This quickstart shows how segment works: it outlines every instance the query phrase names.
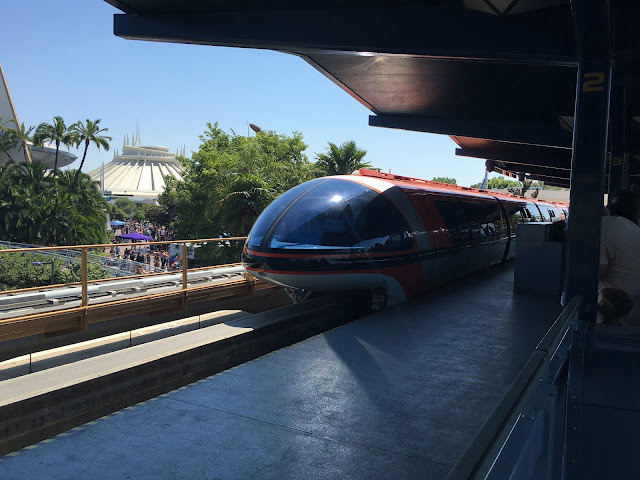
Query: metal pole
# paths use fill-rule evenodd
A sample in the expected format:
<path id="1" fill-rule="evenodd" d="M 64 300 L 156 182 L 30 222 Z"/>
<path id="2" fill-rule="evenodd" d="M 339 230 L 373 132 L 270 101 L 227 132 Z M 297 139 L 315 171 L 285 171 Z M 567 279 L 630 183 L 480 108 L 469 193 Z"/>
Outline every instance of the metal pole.
<path id="1" fill-rule="evenodd" d="M 84 306 L 84 311 L 82 317 L 82 329 L 87 331 L 88 327 L 88 317 L 87 319 L 88 305 L 88 255 L 87 248 L 81 248 L 81 267 L 82 303 L 83 308 Z"/>
<path id="2" fill-rule="evenodd" d="M 182 282 L 183 290 L 186 290 L 188 285 L 187 282 L 187 244 L 183 242 L 182 247 Z"/>
<path id="3" fill-rule="evenodd" d="M 55 284 L 54 279 L 54 260 L 51 260 L 51 277 L 50 284 L 53 285 Z"/>
<path id="4" fill-rule="evenodd" d="M 571 3 L 578 53 L 580 61 L 577 74 L 572 152 L 570 206 L 566 262 L 565 297 L 568 301 L 576 295 L 583 296 L 580 320 L 595 321 L 597 310 L 597 296 L 601 221 L 604 203 L 604 182 L 607 145 L 612 66 L 609 56 L 609 39 L 610 35 L 608 2 L 604 0 L 583 0 Z"/>
<path id="5" fill-rule="evenodd" d="M 84 307 L 88 306 L 88 289 L 87 285 L 88 281 L 88 257 L 86 248 L 81 248 L 81 276 L 82 298 L 82 306 Z"/>
<path id="6" fill-rule="evenodd" d="M 611 155 L 609 170 L 608 194 L 610 195 L 620 190 L 628 187 L 629 171 L 629 156 L 626 151 L 626 127 L 625 123 L 626 115 L 626 92 L 624 87 L 619 86 L 611 89 L 610 110 L 610 133 Z"/>

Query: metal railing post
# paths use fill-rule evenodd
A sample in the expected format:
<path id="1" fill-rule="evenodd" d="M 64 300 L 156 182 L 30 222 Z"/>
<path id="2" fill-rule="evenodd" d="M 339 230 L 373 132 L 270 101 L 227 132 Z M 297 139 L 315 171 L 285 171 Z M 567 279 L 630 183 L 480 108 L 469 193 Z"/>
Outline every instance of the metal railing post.
<path id="1" fill-rule="evenodd" d="M 186 309 L 187 303 L 188 276 L 187 259 L 187 246 L 186 242 L 182 244 L 182 259 L 181 257 L 182 265 L 182 288 L 183 292 L 182 297 L 182 307 Z"/>
<path id="2" fill-rule="evenodd" d="M 183 242 L 182 247 L 182 282 L 183 290 L 186 290 L 188 286 L 187 279 L 188 281 L 188 274 L 187 276 L 188 271 L 187 264 L 187 244 Z"/>
<path id="3" fill-rule="evenodd" d="M 82 307 L 84 307 L 84 313 L 82 317 L 82 329 L 84 330 L 88 329 L 87 313 L 88 301 L 88 253 L 87 248 L 81 248 L 81 278 L 82 300 Z"/>

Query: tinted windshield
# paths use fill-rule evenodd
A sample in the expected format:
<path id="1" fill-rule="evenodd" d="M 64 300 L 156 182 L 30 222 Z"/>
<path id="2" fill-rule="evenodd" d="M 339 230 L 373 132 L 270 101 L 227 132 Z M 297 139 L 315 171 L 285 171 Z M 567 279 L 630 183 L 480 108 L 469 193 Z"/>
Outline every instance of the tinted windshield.
<path id="1" fill-rule="evenodd" d="M 260 246 L 264 237 L 277 220 L 287 208 L 291 206 L 293 202 L 305 192 L 323 182 L 327 179 L 316 179 L 297 186 L 281 195 L 266 208 L 257 220 L 248 236 L 247 245 L 255 248 Z"/>
<path id="2" fill-rule="evenodd" d="M 391 203 L 380 194 L 368 187 L 349 181 L 337 179 L 321 179 L 305 190 L 284 209 L 275 202 L 262 214 L 267 214 L 269 219 L 277 217 L 273 225 L 265 235 L 260 244 L 261 248 L 294 249 L 354 249 L 360 251 L 381 251 L 393 249 L 407 249 L 412 247 L 413 239 L 401 215 Z M 273 206 L 278 211 L 276 215 L 269 211 Z"/>

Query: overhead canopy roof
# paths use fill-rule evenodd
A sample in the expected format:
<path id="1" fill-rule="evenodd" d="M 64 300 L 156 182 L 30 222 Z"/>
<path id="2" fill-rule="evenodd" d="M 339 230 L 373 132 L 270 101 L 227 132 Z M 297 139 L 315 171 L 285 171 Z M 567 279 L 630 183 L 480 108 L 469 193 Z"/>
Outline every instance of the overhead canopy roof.
<path id="1" fill-rule="evenodd" d="M 249 0 L 230 2 L 215 0 L 105 0 L 126 13 L 115 16 L 114 31 L 117 36 L 134 39 L 272 49 L 299 55 L 372 111 L 370 125 L 449 135 L 459 145 L 456 154 L 488 159 L 487 168 L 500 172 L 523 173 L 552 185 L 569 186 L 573 120 L 576 92 L 576 78 L 580 47 L 574 38 L 575 21 L 569 0 L 334 0 L 312 1 L 290 0 Z M 611 125 L 625 125 L 627 134 L 621 139 L 624 151 L 631 153 L 630 174 L 640 176 L 640 105 L 640 63 L 640 30 L 634 25 L 640 14 L 640 1 L 610 0 L 608 11 L 603 8 L 588 12 L 594 22 L 610 22 L 601 29 L 610 35 L 605 39 L 594 33 L 590 51 L 602 49 L 614 60 L 612 99 L 616 116 Z M 593 85 L 599 88 L 597 76 Z"/>

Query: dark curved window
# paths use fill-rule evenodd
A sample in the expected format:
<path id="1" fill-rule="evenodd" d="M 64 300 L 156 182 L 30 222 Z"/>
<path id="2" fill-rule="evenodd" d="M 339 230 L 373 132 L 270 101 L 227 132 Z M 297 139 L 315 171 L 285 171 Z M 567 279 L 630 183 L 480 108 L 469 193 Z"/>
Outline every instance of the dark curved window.
<path id="1" fill-rule="evenodd" d="M 282 208 L 274 203 L 264 213 L 273 226 L 265 236 L 261 244 L 261 248 L 294 249 L 348 249 L 366 252 L 405 249 L 412 248 L 413 239 L 403 218 L 393 205 L 380 194 L 370 188 L 348 180 L 332 179 L 322 180 L 309 188 L 295 199 L 291 200 L 288 207 Z M 278 213 L 268 211 L 275 206 Z M 276 218 L 275 224 L 271 219 Z"/>
<path id="2" fill-rule="evenodd" d="M 264 237 L 277 220 L 288 207 L 299 197 L 312 188 L 327 180 L 322 178 L 309 181 L 299 185 L 281 195 L 269 205 L 259 217 L 253 227 L 247 239 L 247 246 L 256 248 L 260 246 Z"/>

